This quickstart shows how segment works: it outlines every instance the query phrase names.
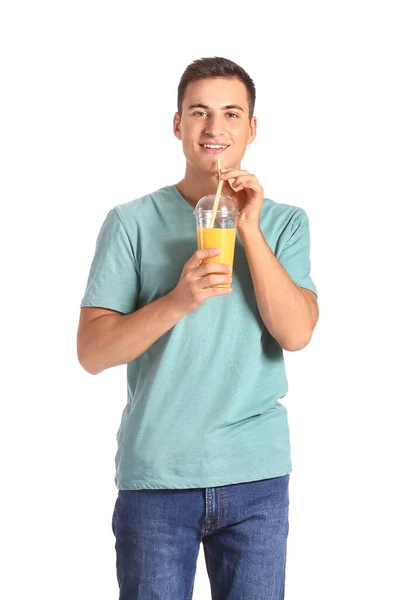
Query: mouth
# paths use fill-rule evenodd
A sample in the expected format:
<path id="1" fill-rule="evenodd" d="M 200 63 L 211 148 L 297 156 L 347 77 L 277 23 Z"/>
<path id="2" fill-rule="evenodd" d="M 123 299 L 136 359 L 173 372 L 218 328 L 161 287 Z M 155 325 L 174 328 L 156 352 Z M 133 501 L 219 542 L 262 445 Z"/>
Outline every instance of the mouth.
<path id="1" fill-rule="evenodd" d="M 210 154 L 219 154 L 225 151 L 229 146 L 230 145 L 213 144 L 207 143 L 203 143 L 205 144 L 199 144 L 205 153 Z"/>

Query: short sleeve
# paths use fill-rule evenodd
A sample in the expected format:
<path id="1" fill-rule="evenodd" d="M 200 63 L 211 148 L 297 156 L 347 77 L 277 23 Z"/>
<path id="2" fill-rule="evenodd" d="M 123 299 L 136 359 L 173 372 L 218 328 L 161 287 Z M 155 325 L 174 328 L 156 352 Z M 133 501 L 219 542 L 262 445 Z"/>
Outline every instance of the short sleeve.
<path id="1" fill-rule="evenodd" d="M 111 309 L 126 314 L 133 312 L 137 306 L 140 284 L 139 271 L 131 242 L 116 209 L 112 209 L 108 214 L 100 230 L 97 240 L 96 247 L 88 278 L 86 290 L 80 307 L 99 307 Z"/>
<path id="2" fill-rule="evenodd" d="M 317 295 L 317 290 L 310 273 L 311 268 L 310 255 L 310 243 L 309 220 L 305 210 L 299 209 L 293 218 L 290 226 L 288 239 L 282 249 L 277 256 L 280 263 L 294 282 L 301 287 L 306 288 L 312 291 Z"/>

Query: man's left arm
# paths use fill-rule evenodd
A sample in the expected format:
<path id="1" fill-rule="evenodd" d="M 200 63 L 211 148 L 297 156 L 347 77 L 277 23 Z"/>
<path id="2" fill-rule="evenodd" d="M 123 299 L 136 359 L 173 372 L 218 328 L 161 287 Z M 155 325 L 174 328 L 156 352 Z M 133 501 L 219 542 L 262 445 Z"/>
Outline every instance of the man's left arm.
<path id="1" fill-rule="evenodd" d="M 224 181 L 223 191 L 237 202 L 239 209 L 238 229 L 240 238 L 244 246 L 253 283 L 260 315 L 268 331 L 283 349 L 290 351 L 300 350 L 308 344 L 318 320 L 319 312 L 317 298 L 314 292 L 295 283 L 271 250 L 260 229 L 260 214 L 264 197 L 263 189 L 255 176 L 245 171 L 229 169 L 223 169 L 221 177 Z"/>
<path id="2" fill-rule="evenodd" d="M 256 296 L 259 312 L 264 323 L 269 332 L 284 350 L 296 351 L 305 347 L 309 342 L 318 320 L 319 313 L 316 295 L 310 290 L 301 287 L 294 283 L 273 253 L 259 228 L 244 227 L 239 229 L 239 236 L 244 246 L 250 270 Z"/>

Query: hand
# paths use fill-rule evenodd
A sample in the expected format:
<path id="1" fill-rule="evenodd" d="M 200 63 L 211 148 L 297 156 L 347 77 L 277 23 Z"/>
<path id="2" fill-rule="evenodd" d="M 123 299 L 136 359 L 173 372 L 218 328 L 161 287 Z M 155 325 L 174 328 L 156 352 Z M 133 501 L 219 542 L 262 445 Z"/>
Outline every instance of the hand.
<path id="1" fill-rule="evenodd" d="M 223 187 L 223 193 L 231 197 L 237 203 L 240 213 L 237 224 L 238 228 L 250 227 L 254 226 L 259 228 L 259 223 L 261 210 L 264 199 L 264 192 L 262 187 L 255 176 L 247 171 L 227 168 L 221 170 L 221 178 L 224 182 Z"/>
<path id="2" fill-rule="evenodd" d="M 211 258 L 220 254 L 220 250 L 216 249 L 202 249 L 194 253 L 190 259 L 184 266 L 180 279 L 176 287 L 170 292 L 170 296 L 175 303 L 176 308 L 183 314 L 187 314 L 196 310 L 207 298 L 218 296 L 223 296 L 231 293 L 231 288 L 224 288 L 212 287 L 221 284 L 230 284 L 232 280 L 231 273 L 231 268 L 224 264 L 218 263 L 211 263 L 203 264 L 204 259 Z"/>

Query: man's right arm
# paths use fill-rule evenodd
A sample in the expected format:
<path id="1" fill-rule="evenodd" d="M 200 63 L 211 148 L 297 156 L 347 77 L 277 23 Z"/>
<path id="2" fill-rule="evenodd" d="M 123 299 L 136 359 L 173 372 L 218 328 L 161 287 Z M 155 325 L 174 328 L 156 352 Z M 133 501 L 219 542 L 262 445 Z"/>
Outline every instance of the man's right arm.
<path id="1" fill-rule="evenodd" d="M 96 307 L 82 307 L 77 336 L 77 349 L 79 362 L 88 373 L 97 374 L 108 368 L 130 362 L 142 354 L 163 335 L 187 314 L 195 310 L 208 298 L 230 293 L 230 288 L 218 288 L 214 286 L 231 282 L 228 266 L 214 263 L 201 264 L 205 258 L 216 256 L 220 252 L 213 250 L 201 250 L 196 252 L 186 264 L 177 286 L 168 294 L 130 314 L 124 314 L 108 309 Z"/>
<path id="2" fill-rule="evenodd" d="M 126 315 L 107 309 L 92 307 L 82 307 L 81 311 L 77 339 L 77 349 L 79 362 L 89 374 L 97 374 L 108 368 L 130 362 L 142 354 L 156 341 L 176 324 L 184 315 L 179 312 L 172 297 L 168 294 L 167 296 L 160 298 L 138 310 Z"/>

